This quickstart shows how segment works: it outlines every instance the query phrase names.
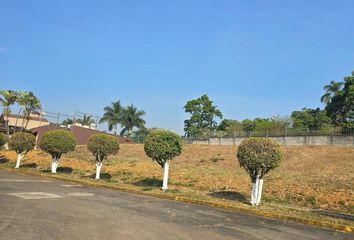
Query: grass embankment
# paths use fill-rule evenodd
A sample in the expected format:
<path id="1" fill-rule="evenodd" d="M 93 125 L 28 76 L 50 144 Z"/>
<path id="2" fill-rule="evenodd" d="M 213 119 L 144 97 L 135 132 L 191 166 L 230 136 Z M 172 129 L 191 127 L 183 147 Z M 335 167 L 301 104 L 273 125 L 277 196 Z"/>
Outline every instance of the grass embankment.
<path id="1" fill-rule="evenodd" d="M 161 192 L 160 188 L 162 184 L 162 171 L 158 164 L 154 163 L 144 155 L 143 145 L 130 144 L 128 145 L 121 145 L 121 149 L 116 156 L 112 156 L 104 163 L 99 184 L 122 189 L 186 201 L 192 199 L 211 205 L 232 209 L 237 209 L 264 215 L 322 225 L 344 230 L 343 226 L 353 226 L 353 215 L 354 149 L 337 147 L 282 147 L 284 158 L 280 167 L 265 177 L 262 205 L 257 208 L 251 207 L 248 203 L 250 188 L 250 179 L 246 172 L 239 167 L 236 157 L 236 146 L 185 145 L 182 155 L 174 160 L 171 165 L 170 174 L 169 191 L 165 193 Z M 57 176 L 83 181 L 96 185 L 97 181 L 93 179 L 95 171 L 94 159 L 84 146 L 78 146 L 75 152 L 62 156 Z M 49 170 L 51 159 L 49 155 L 40 151 L 33 151 L 24 158 L 19 172 L 37 172 L 43 175 L 50 175 Z M 0 151 L 0 166 L 10 168 L 14 166 L 16 157 L 15 153 L 10 151 Z"/>

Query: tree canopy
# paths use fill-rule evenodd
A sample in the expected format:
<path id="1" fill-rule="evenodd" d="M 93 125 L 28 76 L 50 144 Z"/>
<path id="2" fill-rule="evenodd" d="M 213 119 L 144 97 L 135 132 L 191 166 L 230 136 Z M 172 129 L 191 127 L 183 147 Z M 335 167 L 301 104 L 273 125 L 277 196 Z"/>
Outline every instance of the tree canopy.
<path id="1" fill-rule="evenodd" d="M 344 86 L 336 91 L 328 102 L 325 109 L 327 112 L 328 116 L 332 119 L 332 123 L 337 126 L 346 127 L 354 127 L 354 70 L 351 76 L 344 77 L 344 82 L 339 86 Z"/>
<path id="2" fill-rule="evenodd" d="M 213 105 L 213 100 L 212 102 L 206 94 L 196 99 L 188 101 L 184 108 L 185 112 L 191 114 L 190 119 L 184 120 L 184 130 L 187 137 L 200 135 L 204 132 L 210 132 L 215 130 L 217 127 L 216 117 L 222 119 L 223 116 L 221 112 L 217 107 Z"/>

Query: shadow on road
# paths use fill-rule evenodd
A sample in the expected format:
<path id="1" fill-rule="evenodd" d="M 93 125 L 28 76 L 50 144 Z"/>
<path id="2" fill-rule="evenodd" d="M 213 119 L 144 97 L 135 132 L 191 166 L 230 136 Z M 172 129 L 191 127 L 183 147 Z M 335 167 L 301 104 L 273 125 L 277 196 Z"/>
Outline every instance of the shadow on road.
<path id="1" fill-rule="evenodd" d="M 137 186 L 148 187 L 161 187 L 162 185 L 162 180 L 154 178 L 147 178 L 143 179 L 133 183 L 133 185 Z"/>
<path id="2" fill-rule="evenodd" d="M 217 198 L 231 200 L 240 202 L 248 204 L 248 201 L 244 195 L 238 192 L 230 191 L 218 191 L 208 194 L 209 196 Z"/>

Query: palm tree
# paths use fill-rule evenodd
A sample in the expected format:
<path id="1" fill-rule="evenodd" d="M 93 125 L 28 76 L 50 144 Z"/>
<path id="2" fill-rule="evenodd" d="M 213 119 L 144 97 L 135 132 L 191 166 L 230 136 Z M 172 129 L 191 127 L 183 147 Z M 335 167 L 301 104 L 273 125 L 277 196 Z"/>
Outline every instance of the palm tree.
<path id="1" fill-rule="evenodd" d="M 68 118 L 64 120 L 63 121 L 61 125 L 66 126 L 73 124 L 73 120 L 70 118 Z"/>
<path id="2" fill-rule="evenodd" d="M 0 103 L 3 107 L 3 114 L 5 122 L 5 127 L 7 136 L 9 137 L 10 132 L 9 127 L 9 116 L 11 112 L 10 106 L 14 104 L 16 102 L 17 98 L 17 92 L 9 90 L 1 90 L 0 93 Z"/>
<path id="3" fill-rule="evenodd" d="M 76 122 L 81 124 L 83 125 L 90 126 L 90 125 L 95 123 L 95 122 L 91 117 L 90 115 L 87 115 L 85 113 L 82 119 L 77 119 Z"/>
<path id="4" fill-rule="evenodd" d="M 121 124 L 123 128 L 121 132 L 120 131 L 120 135 L 124 135 L 127 131 L 129 133 L 126 135 L 130 136 L 131 133 L 133 128 L 135 127 L 139 128 L 139 129 L 144 127 L 145 123 L 145 119 L 144 121 L 141 117 L 145 115 L 145 113 L 143 110 L 139 110 L 139 111 L 132 105 L 124 109 L 123 113 L 122 118 Z"/>
<path id="5" fill-rule="evenodd" d="M 342 87 L 344 83 L 342 82 L 336 82 L 332 80 L 331 82 L 330 80 L 330 84 L 324 86 L 325 93 L 321 98 L 321 102 L 327 104 L 328 104 L 336 93 L 341 90 Z"/>
<path id="6" fill-rule="evenodd" d="M 117 126 L 122 120 L 122 116 L 124 108 L 122 106 L 120 102 L 120 100 L 119 100 L 115 102 L 112 102 L 110 106 L 106 106 L 104 109 L 104 114 L 102 118 L 100 119 L 99 123 L 107 122 L 109 131 L 114 131 L 114 134 L 116 134 Z"/>
<path id="7" fill-rule="evenodd" d="M 23 120 L 21 126 L 21 131 L 22 131 L 24 127 L 26 129 L 28 125 L 30 118 L 31 113 L 41 110 L 41 104 L 38 98 L 31 92 L 19 92 L 18 95 L 17 99 L 17 103 L 21 106 L 23 113 Z M 25 126 L 24 124 L 25 122 Z"/>

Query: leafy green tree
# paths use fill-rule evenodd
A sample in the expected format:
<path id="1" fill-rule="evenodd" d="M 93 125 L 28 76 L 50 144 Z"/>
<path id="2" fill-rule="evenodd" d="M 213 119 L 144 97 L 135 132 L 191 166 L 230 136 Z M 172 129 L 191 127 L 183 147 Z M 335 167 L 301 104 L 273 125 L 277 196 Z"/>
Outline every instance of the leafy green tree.
<path id="1" fill-rule="evenodd" d="M 30 115 L 36 111 L 42 110 L 41 109 L 41 104 L 39 99 L 31 92 L 18 92 L 17 103 L 21 106 L 23 113 L 23 119 L 21 128 L 21 132 L 24 128 L 26 129 L 28 125 L 30 119 Z"/>
<path id="2" fill-rule="evenodd" d="M 304 108 L 300 111 L 293 111 L 291 115 L 291 118 L 293 122 L 293 128 L 296 129 L 304 130 L 309 131 L 316 131 L 325 130 L 331 128 L 331 119 L 327 116 L 325 111 L 318 108 L 314 109 L 306 108 Z"/>
<path id="3" fill-rule="evenodd" d="M 188 101 L 184 108 L 185 112 L 191 114 L 190 119 L 184 121 L 184 129 L 186 137 L 198 136 L 202 135 L 204 131 L 205 132 L 211 132 L 215 131 L 217 127 L 217 123 L 214 118 L 218 118 L 222 119 L 223 116 L 221 112 L 217 107 L 213 105 L 213 100 L 212 102 L 206 94 L 196 99 Z"/>
<path id="4" fill-rule="evenodd" d="M 82 119 L 77 119 L 76 122 L 85 126 L 90 126 L 90 125 L 95 123 L 95 122 L 92 118 L 92 116 L 85 114 L 84 115 Z"/>
<path id="5" fill-rule="evenodd" d="M 57 168 L 59 164 L 60 159 L 62 155 L 68 152 L 74 151 L 75 150 L 76 142 L 75 137 L 70 131 L 64 130 L 54 130 L 44 133 L 40 143 L 40 148 L 44 151 L 48 153 L 52 156 L 52 162 L 51 171 L 52 173 L 56 173 Z"/>
<path id="6" fill-rule="evenodd" d="M 169 168 L 171 160 L 176 157 L 180 155 L 182 151 L 182 142 L 180 137 L 175 133 L 165 130 L 154 130 L 149 133 L 145 139 L 144 144 L 144 150 L 147 156 L 151 158 L 159 164 L 163 168 L 164 174 L 163 181 L 163 185 L 162 189 L 167 191 L 168 187 L 168 180 Z"/>
<path id="7" fill-rule="evenodd" d="M 137 130 L 132 132 L 131 139 L 135 140 L 134 141 L 134 142 L 139 143 L 143 143 L 145 138 L 150 132 L 152 130 L 154 130 L 154 128 L 150 129 L 144 127 L 142 128 L 141 128 Z"/>
<path id="8" fill-rule="evenodd" d="M 100 119 L 99 123 L 107 122 L 109 131 L 113 131 L 116 136 L 117 132 L 117 125 L 121 123 L 122 122 L 124 109 L 121 104 L 119 99 L 118 101 L 114 102 L 112 102 L 110 106 L 106 106 L 104 109 L 104 114 L 102 118 Z"/>
<path id="9" fill-rule="evenodd" d="M 238 121 L 237 120 L 227 119 L 223 119 L 217 127 L 217 131 L 228 131 L 226 130 L 232 126 L 232 125 L 237 124 L 238 124 Z"/>
<path id="10" fill-rule="evenodd" d="M 256 124 L 253 120 L 249 119 L 246 119 L 241 122 L 242 130 L 248 135 L 252 132 L 256 130 Z"/>
<path id="11" fill-rule="evenodd" d="M 327 104 L 330 102 L 334 95 L 338 93 L 341 89 L 344 83 L 342 82 L 336 82 L 332 80 L 330 83 L 330 84 L 324 86 L 325 93 L 321 98 L 321 102 Z"/>
<path id="12" fill-rule="evenodd" d="M 9 90 L 1 90 L 0 93 L 0 103 L 3 107 L 3 114 L 5 122 L 6 134 L 8 138 L 10 136 L 9 123 L 8 125 L 9 120 L 9 116 L 11 112 L 11 111 L 10 107 L 16 102 L 18 94 L 17 93 L 17 92 Z"/>
<path id="13" fill-rule="evenodd" d="M 8 142 L 9 148 L 17 153 L 17 159 L 15 168 L 19 168 L 20 166 L 20 162 L 25 156 L 28 152 L 34 149 L 35 145 L 35 140 L 36 142 L 34 135 L 30 133 L 23 133 L 19 132 L 11 135 L 11 137 Z"/>
<path id="14" fill-rule="evenodd" d="M 8 139 L 8 138 L 5 134 L 1 133 L 0 134 L 0 149 L 7 143 Z"/>
<path id="15" fill-rule="evenodd" d="M 100 173 L 103 163 L 107 158 L 110 155 L 115 154 L 118 152 L 119 148 L 119 143 L 116 137 L 105 134 L 95 134 L 90 137 L 87 146 L 88 150 L 94 155 L 96 162 L 96 175 L 95 179 L 100 179 Z"/>
<path id="16" fill-rule="evenodd" d="M 328 116 L 330 116 L 334 125 L 339 126 L 349 126 L 353 125 L 354 121 L 354 70 L 351 75 L 344 78 L 343 88 L 334 93 L 333 97 L 331 99 L 327 104 L 326 109 Z"/>
<path id="17" fill-rule="evenodd" d="M 135 107 L 133 105 L 127 106 L 129 107 L 124 108 L 121 121 L 122 129 L 120 133 L 120 135 L 124 135 L 127 133 L 128 136 L 130 136 L 134 127 L 138 128 L 139 129 L 144 128 L 145 123 L 146 123 L 144 119 L 141 118 L 146 114 L 143 110 L 139 110 Z"/>
<path id="18" fill-rule="evenodd" d="M 239 161 L 241 167 L 245 169 L 250 176 L 252 181 L 251 204 L 254 205 L 259 205 L 261 198 L 263 183 L 263 178 L 269 171 L 274 169 L 279 166 L 281 161 L 282 157 L 279 144 L 268 138 L 247 138 L 239 145 L 237 153 L 237 157 Z"/>

